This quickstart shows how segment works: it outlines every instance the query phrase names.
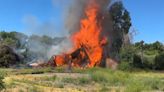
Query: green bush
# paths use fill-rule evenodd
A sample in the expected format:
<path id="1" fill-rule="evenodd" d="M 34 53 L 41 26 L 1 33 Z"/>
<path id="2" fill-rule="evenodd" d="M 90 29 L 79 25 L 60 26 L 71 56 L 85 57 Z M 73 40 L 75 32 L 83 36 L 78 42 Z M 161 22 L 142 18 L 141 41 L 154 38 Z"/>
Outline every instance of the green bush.
<path id="1" fill-rule="evenodd" d="M 133 67 L 134 59 L 136 59 L 135 56 L 136 52 L 134 46 L 133 45 L 129 45 L 129 46 L 122 47 L 122 48 L 119 54 L 120 54 L 120 58 L 121 64 L 120 62 L 119 69 L 122 70 L 131 70 L 134 66 Z"/>
<path id="2" fill-rule="evenodd" d="M 10 67 L 12 65 L 17 64 L 20 60 L 19 56 L 15 53 L 14 52 L 9 46 L 4 45 L 0 45 L 0 67 Z"/>
<path id="3" fill-rule="evenodd" d="M 133 67 L 138 68 L 142 68 L 143 66 L 142 61 L 140 56 L 135 54 L 133 58 Z"/>
<path id="4" fill-rule="evenodd" d="M 160 70 L 164 70 L 164 53 L 162 53 L 158 55 L 155 57 L 155 63 L 156 69 Z"/>
<path id="5" fill-rule="evenodd" d="M 133 62 L 133 57 L 135 53 L 135 49 L 131 44 L 130 46 L 122 47 L 120 53 L 119 52 L 121 61 L 125 61 L 131 63 Z"/>
<path id="6" fill-rule="evenodd" d="M 119 64 L 118 68 L 119 70 L 128 71 L 132 70 L 132 67 L 129 62 L 125 62 L 123 61 Z"/>
<path id="7" fill-rule="evenodd" d="M 155 56 L 151 56 L 153 55 L 149 56 L 145 55 L 143 59 L 143 68 L 146 69 L 153 69 L 154 65 L 155 66 L 154 64 L 155 60 L 154 62 Z"/>

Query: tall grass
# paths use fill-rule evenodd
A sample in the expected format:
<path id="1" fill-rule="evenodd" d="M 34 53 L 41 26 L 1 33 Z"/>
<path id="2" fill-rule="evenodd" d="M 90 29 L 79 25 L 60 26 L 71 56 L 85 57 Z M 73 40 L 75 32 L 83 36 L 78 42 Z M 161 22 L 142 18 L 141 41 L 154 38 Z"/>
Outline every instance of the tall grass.
<path id="1" fill-rule="evenodd" d="M 130 77 L 129 73 L 119 71 L 115 71 L 108 69 L 96 69 L 96 71 L 90 70 L 94 72 L 90 72 L 91 77 L 93 81 L 101 83 L 107 83 L 107 84 L 119 86 L 124 85 L 129 78 Z"/>
<path id="2" fill-rule="evenodd" d="M 5 75 L 5 72 L 4 72 L 0 70 L 0 90 L 1 90 L 5 88 L 3 80 Z"/>
<path id="3" fill-rule="evenodd" d="M 154 77 L 146 76 L 148 77 L 139 76 L 135 76 L 133 75 L 134 73 L 119 71 L 115 71 L 108 69 L 94 68 L 90 70 L 89 69 L 89 73 L 91 76 L 92 80 L 98 83 L 110 85 L 108 86 L 119 86 L 119 87 L 121 86 L 125 88 L 125 92 L 140 92 L 144 90 L 157 90 L 164 91 L 164 80 L 162 78 Z M 143 74 L 144 76 L 144 73 Z"/>
<path id="4" fill-rule="evenodd" d="M 62 81 L 64 83 L 69 83 L 73 84 L 78 85 L 90 84 L 91 82 L 92 81 L 88 78 L 82 77 L 80 78 L 63 78 Z"/>

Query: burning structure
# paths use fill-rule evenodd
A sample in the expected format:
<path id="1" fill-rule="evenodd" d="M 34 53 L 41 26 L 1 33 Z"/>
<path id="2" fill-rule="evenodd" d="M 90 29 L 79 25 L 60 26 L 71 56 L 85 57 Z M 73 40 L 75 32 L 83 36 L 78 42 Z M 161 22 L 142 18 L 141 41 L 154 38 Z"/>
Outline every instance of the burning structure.
<path id="1" fill-rule="evenodd" d="M 112 65 L 117 65 L 115 58 L 110 53 L 114 52 L 113 50 L 114 45 L 113 44 L 115 40 L 115 39 L 119 39 L 123 36 L 121 36 L 117 34 L 122 34 L 118 31 L 112 31 L 116 29 L 114 29 L 113 24 L 119 24 L 117 23 L 113 23 L 109 9 L 111 1 L 109 0 L 73 0 L 73 4 L 69 11 L 68 16 L 66 20 L 66 27 L 69 32 L 69 38 L 67 39 L 71 40 L 72 46 L 72 47 L 60 54 L 52 56 L 52 57 L 47 64 L 53 66 L 61 66 L 66 64 L 67 65 L 78 67 L 89 67 L 100 66 L 104 67 L 108 64 L 109 66 L 112 62 Z M 121 24 L 119 27 L 120 27 L 121 30 Z M 125 13 L 123 12 L 121 11 L 121 13 Z M 127 29 L 129 29 L 129 25 Z M 120 12 L 117 13 L 120 14 Z M 120 38 L 117 37 L 119 36 Z M 68 48 L 63 48 L 66 49 Z"/>
<path id="2" fill-rule="evenodd" d="M 72 32 L 70 38 L 73 44 L 73 46 L 69 51 L 64 54 L 53 56 L 48 63 L 52 65 L 52 62 L 54 62 L 54 66 L 60 66 L 66 64 L 71 64 L 72 66 L 81 67 L 91 67 L 103 65 L 108 57 L 107 52 L 108 52 L 106 48 L 108 44 L 108 39 L 109 39 L 105 33 L 105 31 L 103 27 L 105 27 L 103 23 L 104 22 L 106 18 L 104 14 L 105 8 L 107 11 L 108 3 L 109 5 L 109 0 L 100 1 L 100 0 L 80 0 L 78 1 L 82 3 L 82 9 L 84 13 L 81 16 L 81 18 L 79 18 L 79 24 L 81 25 L 76 25 L 80 28 L 77 28 L 78 30 L 74 32 Z M 103 6 L 104 5 L 106 6 Z"/>

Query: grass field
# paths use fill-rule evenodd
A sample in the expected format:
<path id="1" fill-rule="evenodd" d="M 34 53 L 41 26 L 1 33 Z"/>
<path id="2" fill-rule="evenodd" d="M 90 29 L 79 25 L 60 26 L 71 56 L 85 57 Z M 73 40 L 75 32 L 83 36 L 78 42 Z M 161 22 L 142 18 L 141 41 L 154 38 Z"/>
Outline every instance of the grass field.
<path id="1" fill-rule="evenodd" d="M 66 73 L 64 68 L 59 67 L 60 68 L 51 68 L 31 69 L 0 69 L 0 71 L 2 71 L 6 73 L 6 77 L 3 79 L 5 87 L 6 88 L 1 91 L 4 92 L 164 92 L 164 73 L 160 72 L 147 72 L 143 71 L 137 72 L 125 72 L 116 70 L 116 71 L 108 69 L 97 68 L 89 69 L 81 70 L 83 69 L 73 69 L 72 73 Z"/>

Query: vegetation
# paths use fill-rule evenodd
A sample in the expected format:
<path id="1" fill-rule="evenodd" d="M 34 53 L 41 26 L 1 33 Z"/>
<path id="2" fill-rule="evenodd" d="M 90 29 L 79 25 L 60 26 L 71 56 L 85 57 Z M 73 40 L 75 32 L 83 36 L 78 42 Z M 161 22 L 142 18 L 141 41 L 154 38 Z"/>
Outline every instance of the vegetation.
<path id="1" fill-rule="evenodd" d="M 164 66 L 163 68 L 164 64 L 164 53 L 163 52 L 161 53 L 155 57 L 155 60 L 154 64 L 156 69 L 160 70 L 164 70 Z"/>
<path id="2" fill-rule="evenodd" d="M 115 35 L 111 43 L 112 45 L 112 49 L 110 53 L 112 53 L 112 58 L 116 57 L 118 54 L 123 44 L 124 45 L 130 43 L 129 40 L 125 40 L 127 39 L 126 36 L 127 34 L 128 36 L 129 30 L 132 24 L 131 21 L 130 15 L 126 8 L 124 7 L 122 2 L 120 1 L 116 2 L 111 6 L 111 7 L 109 11 L 110 12 L 113 24 L 112 26 L 113 28 L 113 35 Z"/>
<path id="3" fill-rule="evenodd" d="M 120 54 L 120 56 L 121 64 L 119 65 L 121 69 L 131 70 L 133 68 L 143 69 L 156 70 L 163 70 L 164 62 L 163 64 L 164 60 L 162 59 L 164 59 L 163 55 L 164 51 L 164 45 L 161 43 L 157 41 L 157 42 L 150 44 L 152 43 L 148 44 L 144 44 L 142 40 L 141 42 L 140 42 L 133 44 L 127 46 L 121 49 Z"/>
<path id="4" fill-rule="evenodd" d="M 77 67 L 73 73 L 68 73 L 55 71 L 55 68 L 53 71 L 56 73 L 54 73 L 47 71 L 41 74 L 32 74 L 34 73 L 25 74 L 28 69 L 20 70 L 22 69 L 16 70 L 5 70 L 10 74 L 9 76 L 5 77 L 4 81 L 5 83 L 6 90 L 10 90 L 15 88 L 23 90 L 27 89 L 32 91 L 37 90 L 37 92 L 40 90 L 42 91 L 47 90 L 58 90 L 62 92 L 68 90 L 77 91 L 81 90 L 82 91 L 102 91 L 109 92 L 113 90 L 118 91 L 126 92 L 130 92 L 153 91 L 164 91 L 164 80 L 163 82 L 164 77 L 163 73 L 159 73 L 147 72 L 144 71 L 140 72 L 134 72 L 116 71 L 108 69 L 99 68 L 95 68 L 83 70 L 78 71 Z M 19 87 L 21 84 L 21 88 Z M 48 69 L 43 69 L 46 70 Z M 11 73 L 8 72 L 13 72 Z M 35 89 L 32 88 L 34 87 Z"/>
<path id="5" fill-rule="evenodd" d="M 121 64 L 119 66 L 120 69 L 126 70 L 130 70 L 135 68 L 144 69 L 158 70 L 162 70 L 163 69 L 162 66 L 164 66 L 163 61 L 164 63 L 162 53 L 164 53 L 164 45 L 161 43 L 157 41 L 153 43 L 146 43 L 143 41 L 137 42 L 133 44 L 129 42 L 131 41 L 131 40 L 129 36 L 126 36 L 129 34 L 129 30 L 132 24 L 129 12 L 126 10 L 121 1 L 117 1 L 119 2 L 115 2 L 111 7 L 109 12 L 110 12 L 113 22 L 113 27 L 115 35 L 117 35 L 116 38 L 113 39 L 112 46 L 113 47 L 110 53 L 112 53 L 115 55 L 111 55 L 112 58 L 119 57 L 119 60 Z"/>
<path id="6" fill-rule="evenodd" d="M 3 80 L 4 79 L 5 73 L 4 72 L 0 70 L 0 91 L 4 88 L 5 88 Z"/>
<path id="7" fill-rule="evenodd" d="M 20 61 L 19 56 L 12 50 L 14 49 L 12 49 L 8 46 L 4 45 L 0 45 L 0 67 L 8 67 L 17 63 Z"/>
<path id="8" fill-rule="evenodd" d="M 119 52 L 119 56 L 120 62 L 118 69 L 122 70 L 131 71 L 136 70 L 134 69 L 159 70 L 163 70 L 164 62 L 164 45 L 158 41 L 153 43 L 144 43 L 144 41 L 140 41 L 142 42 L 137 42 L 133 44 L 130 44 L 122 46 Z M 25 58 L 31 57 L 28 55 L 34 55 L 34 53 L 28 50 L 22 53 L 17 53 L 13 48 L 13 47 L 15 48 L 22 49 L 20 48 L 26 49 L 26 45 L 20 44 L 22 42 L 21 39 L 18 39 L 18 36 L 25 39 L 27 36 L 23 34 L 15 32 L 6 32 L 2 31 L 1 33 L 0 31 L 0 37 L 1 41 L 0 46 L 0 67 L 10 67 L 10 66 L 18 64 L 21 61 L 28 60 Z M 36 40 L 42 40 L 40 41 L 46 44 L 56 44 L 51 42 L 53 42 L 51 38 L 46 36 L 43 36 L 43 40 L 41 37 L 32 35 L 34 36 L 32 36 L 30 37 L 31 41 L 35 39 Z M 33 73 L 40 74 L 38 73 L 43 73 L 45 72 L 41 70 L 35 71 L 31 69 L 30 71 L 30 69 L 27 71 L 23 73 Z M 55 70 L 58 71 L 63 72 L 63 69 L 59 67 Z M 48 69 L 44 71 L 48 72 L 46 71 L 52 72 L 51 69 Z M 6 39 L 10 39 L 14 40 L 14 41 L 10 41 Z M 19 56 L 23 56 L 23 58 L 21 57 Z M 13 44 L 12 42 L 13 42 L 15 43 Z"/>

